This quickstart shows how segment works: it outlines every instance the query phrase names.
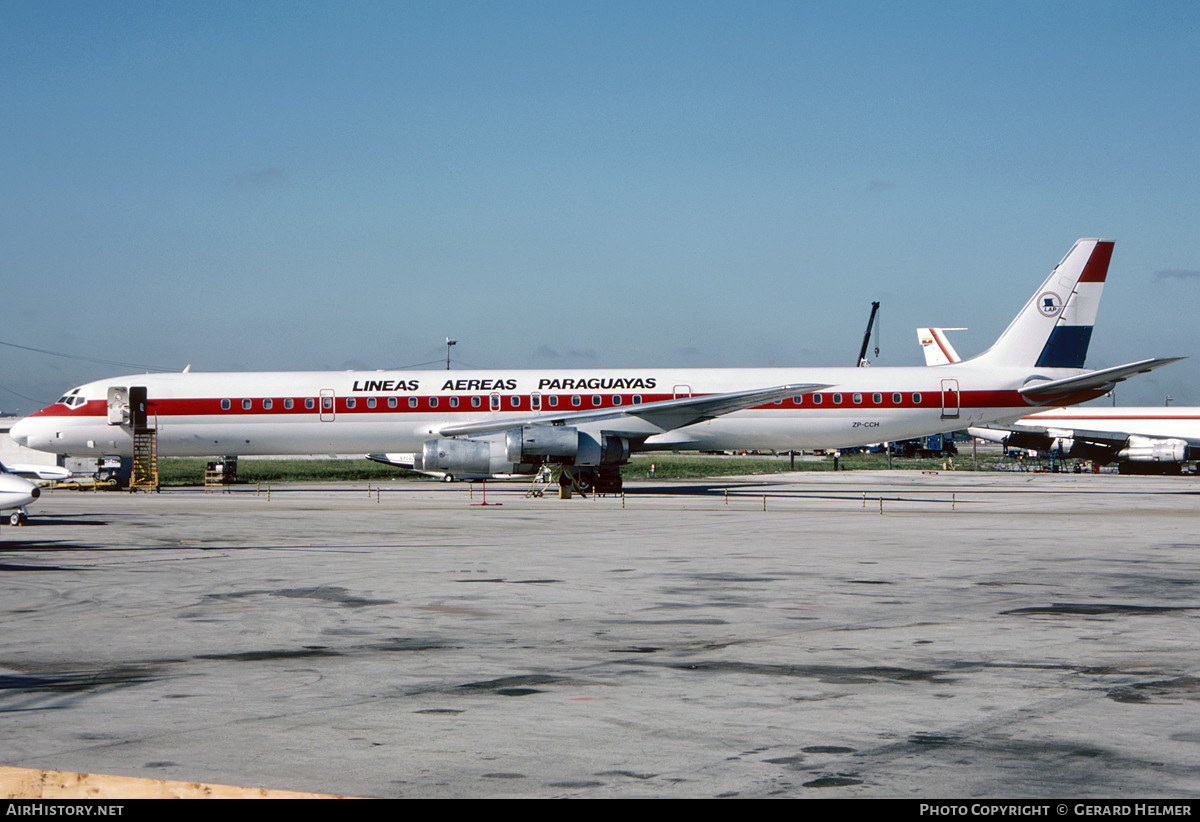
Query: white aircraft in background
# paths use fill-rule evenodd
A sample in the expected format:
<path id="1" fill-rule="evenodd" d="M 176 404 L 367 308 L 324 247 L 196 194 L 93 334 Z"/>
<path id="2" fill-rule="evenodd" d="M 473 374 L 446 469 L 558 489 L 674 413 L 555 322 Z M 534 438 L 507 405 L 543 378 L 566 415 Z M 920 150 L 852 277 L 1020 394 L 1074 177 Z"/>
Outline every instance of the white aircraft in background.
<path id="1" fill-rule="evenodd" d="M 1021 416 L 1030 407 L 1078 403 L 1104 395 L 1115 383 L 1179 359 L 1150 359 L 1095 371 L 1085 370 L 1084 362 L 1113 247 L 1112 240 L 1078 240 L 990 349 L 974 358 L 937 367 L 676 369 L 561 369 L 551 370 L 175 373 L 120 377 L 93 382 L 68 391 L 59 401 L 14 424 L 10 436 L 26 447 L 75 456 L 132 455 L 135 428 L 155 429 L 159 456 L 186 456 L 339 453 L 413 453 L 413 469 L 465 479 L 506 474 L 532 474 L 546 464 L 563 465 L 564 482 L 608 492 L 620 489 L 619 467 L 635 452 L 662 450 L 779 450 L 841 447 L 914 437 Z"/>
<path id="2" fill-rule="evenodd" d="M 1116 462 L 1121 473 L 1180 473 L 1184 461 L 1200 459 L 1200 407 L 1101 407 L 1053 408 L 1032 414 L 1009 423 L 967 427 L 971 436 L 1012 447 L 1052 453 L 1058 456 L 1090 460 L 1102 464 Z M 943 332 L 966 329 L 946 328 L 918 328 L 917 333 L 928 366 L 957 362 L 961 360 Z"/>
<path id="3" fill-rule="evenodd" d="M 37 484 L 13 473 L 0 463 L 0 510 L 6 510 L 14 509 L 9 519 L 11 525 L 24 525 L 27 520 L 27 514 L 26 507 L 40 496 L 40 490 Z"/>
<path id="4" fill-rule="evenodd" d="M 1200 407 L 1098 407 L 1057 408 L 1027 416 L 1004 426 L 972 426 L 967 429 L 971 436 L 1004 444 L 1009 447 L 1048 452 L 1057 456 L 1089 460 L 1102 464 L 1117 462 L 1119 473 L 1181 473 L 1184 461 L 1200 459 Z"/>

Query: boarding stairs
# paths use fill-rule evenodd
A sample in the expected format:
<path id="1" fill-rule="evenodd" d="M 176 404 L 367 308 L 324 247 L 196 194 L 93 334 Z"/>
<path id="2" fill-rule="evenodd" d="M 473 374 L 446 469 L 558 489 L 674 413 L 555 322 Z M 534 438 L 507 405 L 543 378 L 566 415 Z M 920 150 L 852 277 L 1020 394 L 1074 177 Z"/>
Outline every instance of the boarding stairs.
<path id="1" fill-rule="evenodd" d="M 155 428 L 148 426 L 144 427 L 135 427 L 133 431 L 134 447 L 133 463 L 129 486 L 130 491 L 144 490 L 157 492 L 159 488 L 159 475 L 157 457 L 157 432 Z"/>

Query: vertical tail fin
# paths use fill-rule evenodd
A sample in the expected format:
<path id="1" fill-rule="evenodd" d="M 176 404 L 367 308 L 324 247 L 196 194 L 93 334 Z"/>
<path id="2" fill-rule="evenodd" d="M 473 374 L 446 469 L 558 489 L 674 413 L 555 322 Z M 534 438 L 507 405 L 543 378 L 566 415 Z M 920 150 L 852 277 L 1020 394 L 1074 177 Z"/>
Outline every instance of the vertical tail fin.
<path id="1" fill-rule="evenodd" d="M 975 359 L 994 365 L 1022 365 L 1043 368 L 1083 368 L 1114 244 L 1111 240 L 1079 239 L 995 343 Z"/>
<path id="2" fill-rule="evenodd" d="M 945 334 L 946 331 L 967 330 L 963 328 L 917 328 L 917 335 L 925 357 L 926 365 L 931 366 L 960 362 L 962 358 L 951 344 Z"/>

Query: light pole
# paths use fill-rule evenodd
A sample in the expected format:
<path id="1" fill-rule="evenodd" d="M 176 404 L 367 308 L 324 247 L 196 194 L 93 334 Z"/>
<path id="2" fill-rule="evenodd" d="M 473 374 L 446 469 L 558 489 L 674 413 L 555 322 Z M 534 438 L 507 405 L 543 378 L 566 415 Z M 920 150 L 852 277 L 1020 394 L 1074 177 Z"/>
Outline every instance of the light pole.
<path id="1" fill-rule="evenodd" d="M 447 350 L 446 355 L 446 370 L 450 370 L 450 350 L 452 346 L 456 345 L 457 341 L 450 339 L 448 336 L 446 339 L 446 346 Z"/>

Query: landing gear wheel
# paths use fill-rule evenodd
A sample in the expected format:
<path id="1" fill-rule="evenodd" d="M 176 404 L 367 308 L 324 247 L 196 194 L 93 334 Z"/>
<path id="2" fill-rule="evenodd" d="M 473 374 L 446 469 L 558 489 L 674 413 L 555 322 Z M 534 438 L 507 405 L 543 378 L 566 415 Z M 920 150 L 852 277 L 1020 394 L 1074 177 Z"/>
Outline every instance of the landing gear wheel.
<path id="1" fill-rule="evenodd" d="M 453 474 L 448 473 L 443 476 L 442 481 L 448 483 L 454 482 L 455 478 Z"/>
<path id="2" fill-rule="evenodd" d="M 15 512 L 10 515 L 9 520 L 10 525 L 15 526 L 22 526 L 27 525 L 27 515 L 21 512 Z"/>

